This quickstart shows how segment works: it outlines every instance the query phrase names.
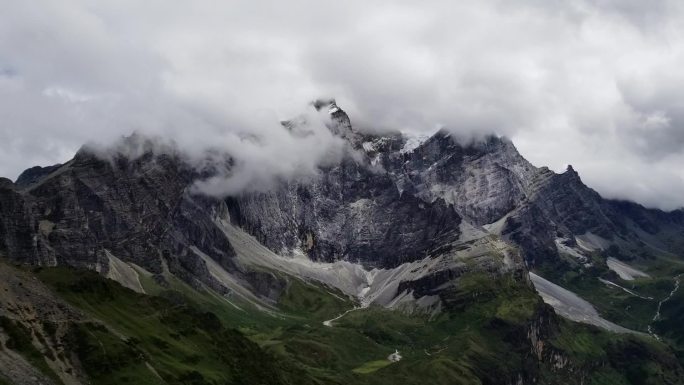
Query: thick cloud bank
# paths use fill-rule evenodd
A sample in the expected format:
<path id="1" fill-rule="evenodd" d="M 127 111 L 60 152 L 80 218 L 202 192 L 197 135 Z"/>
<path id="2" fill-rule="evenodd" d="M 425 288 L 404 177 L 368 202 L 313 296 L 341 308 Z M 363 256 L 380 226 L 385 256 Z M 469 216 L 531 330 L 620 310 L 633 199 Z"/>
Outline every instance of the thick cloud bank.
<path id="1" fill-rule="evenodd" d="M 173 139 L 189 151 L 202 152 L 208 148 L 233 150 L 242 162 L 238 189 L 293 175 L 335 155 L 335 142 L 312 116 L 313 135 L 302 138 L 284 132 L 278 121 L 298 115 L 313 97 L 334 95 L 356 125 L 427 133 L 442 125 L 467 136 L 494 133 L 510 136 L 524 155 L 534 163 L 561 170 L 571 162 L 588 184 L 607 197 L 625 198 L 667 209 L 684 206 L 684 71 L 684 4 L 679 1 L 594 0 L 562 1 L 379 1 L 224 1 L 4 1 L 0 15 L 0 174 L 12 177 L 31 165 L 64 162 L 86 141 L 106 142 L 135 131 Z M 222 180 L 213 180 L 203 188 L 223 190 Z"/>

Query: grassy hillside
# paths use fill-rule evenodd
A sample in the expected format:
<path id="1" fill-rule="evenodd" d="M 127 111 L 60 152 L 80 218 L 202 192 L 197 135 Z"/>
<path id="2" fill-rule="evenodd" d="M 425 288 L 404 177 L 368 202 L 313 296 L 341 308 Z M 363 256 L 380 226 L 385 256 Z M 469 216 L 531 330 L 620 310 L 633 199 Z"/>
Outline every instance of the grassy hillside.
<path id="1" fill-rule="evenodd" d="M 242 384 L 304 384 L 309 382 L 304 374 L 287 367 L 280 367 L 281 363 L 240 332 L 226 325 L 216 314 L 203 309 L 179 291 L 160 292 L 158 296 L 141 295 L 88 271 L 75 271 L 63 268 L 37 270 L 37 276 L 69 302 L 101 322 L 72 325 L 69 336 L 72 351 L 76 353 L 88 376 L 97 384 Z"/>
<path id="2" fill-rule="evenodd" d="M 558 323 L 531 288 L 511 275 L 496 279 L 484 274 L 465 275 L 458 286 L 443 292 L 445 310 L 434 319 L 374 307 L 352 311 L 329 327 L 322 323 L 357 305 L 332 289 L 289 277 L 287 290 L 281 298 L 277 314 L 264 313 L 234 299 L 228 300 L 208 290 L 195 290 L 172 278 L 166 288 L 149 279 L 143 282 L 148 295 L 138 294 L 92 272 L 60 268 L 34 270 L 34 274 L 68 302 L 88 314 L 93 321 L 70 325 L 67 342 L 93 384 L 422 384 L 490 384 L 515 383 L 522 375 L 527 382 L 537 378 L 539 384 L 571 384 L 575 383 L 618 384 L 682 383 L 680 368 L 664 345 L 637 337 L 616 335 L 568 322 Z M 530 330 L 541 322 L 547 325 L 544 355 L 555 354 L 562 358 L 563 366 L 546 357 L 540 362 L 529 341 Z M 387 359 L 396 350 L 403 357 L 397 363 Z"/>

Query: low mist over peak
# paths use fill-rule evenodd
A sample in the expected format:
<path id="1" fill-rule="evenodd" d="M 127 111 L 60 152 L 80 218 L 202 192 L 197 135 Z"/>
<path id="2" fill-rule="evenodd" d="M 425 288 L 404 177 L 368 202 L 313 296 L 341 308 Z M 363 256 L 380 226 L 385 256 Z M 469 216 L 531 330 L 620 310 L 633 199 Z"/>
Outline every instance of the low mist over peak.
<path id="1" fill-rule="evenodd" d="M 335 138 L 314 118 L 309 129 L 314 135 L 288 133 L 279 122 L 298 116 L 315 95 L 333 95 L 360 131 L 398 130 L 416 135 L 430 134 L 443 127 L 464 138 L 476 138 L 493 133 L 510 137 L 524 156 L 537 166 L 547 165 L 558 173 L 571 162 L 587 183 L 605 196 L 635 200 L 645 205 L 669 209 L 684 206 L 684 149 L 681 64 L 684 51 L 684 6 L 678 1 L 637 2 L 585 0 L 565 3 L 530 1 L 511 3 L 489 0 L 475 3 L 341 2 L 326 4 L 307 1 L 255 3 L 236 1 L 221 5 L 159 2 L 15 2 L 4 6 L 0 20 L 0 175 L 14 178 L 29 167 L 65 162 L 86 142 L 110 143 L 132 132 L 169 139 L 193 155 L 212 147 L 251 161 L 237 164 L 244 189 L 264 182 L 251 170 L 268 170 L 268 179 L 292 175 L 333 155 Z M 208 183 L 206 190 L 225 191 L 218 183 Z"/>
<path id="2" fill-rule="evenodd" d="M 118 159 L 135 160 L 147 156 L 152 157 L 167 155 L 177 158 L 200 175 L 193 189 L 195 193 L 221 197 L 246 192 L 267 190 L 280 180 L 289 180 L 312 176 L 318 173 L 318 167 L 339 161 L 344 149 L 344 139 L 340 136 L 335 136 L 331 130 L 331 118 L 328 111 L 317 111 L 311 103 L 296 117 L 284 123 L 263 121 L 259 129 L 226 131 L 220 135 L 191 137 L 187 136 L 163 136 L 142 130 L 107 142 L 93 141 L 83 146 L 79 152 L 91 154 L 115 164 Z"/>

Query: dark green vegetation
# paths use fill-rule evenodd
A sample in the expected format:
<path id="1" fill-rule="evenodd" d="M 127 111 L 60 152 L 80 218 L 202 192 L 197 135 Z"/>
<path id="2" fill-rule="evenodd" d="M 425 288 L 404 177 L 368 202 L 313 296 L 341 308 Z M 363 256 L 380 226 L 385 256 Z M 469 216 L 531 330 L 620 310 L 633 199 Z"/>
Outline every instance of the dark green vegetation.
<path id="1" fill-rule="evenodd" d="M 588 383 L 595 384 L 617 385 L 622 384 L 662 384 L 681 383 L 682 379 L 681 365 L 672 354 L 670 348 L 648 336 L 640 336 L 618 335 L 604 332 L 592 327 L 586 327 L 582 325 L 563 320 L 561 324 L 561 333 L 551 341 L 553 346 L 567 353 L 570 360 L 578 365 L 593 368 Z"/>
<path id="2" fill-rule="evenodd" d="M 71 304 L 87 313 L 94 321 L 70 325 L 66 341 L 93 384 L 422 384 L 491 384 L 514 383 L 521 377 L 527 384 L 536 379 L 538 384 L 590 383 L 595 384 L 640 384 L 681 383 L 678 363 L 664 346 L 648 338 L 609 334 L 590 327 L 557 320 L 530 287 L 511 275 L 494 279 L 485 273 L 461 276 L 458 287 L 442 291 L 445 309 L 433 319 L 374 307 L 352 311 L 327 328 L 322 322 L 354 307 L 354 303 L 332 289 L 288 277 L 288 289 L 279 301 L 280 313 L 272 314 L 259 311 L 246 303 L 222 297 L 208 290 L 194 290 L 180 281 L 169 278 L 168 288 L 161 287 L 149 278 L 142 282 L 150 295 L 138 294 L 92 272 L 60 268 L 34 270 L 35 275 Z M 390 362 L 386 358 L 397 349 L 403 357 L 400 362 Z M 535 335 L 543 348 L 532 350 L 531 333 Z M 36 354 L 28 348 L 21 353 L 30 356 Z M 19 337 L 27 334 L 19 329 Z"/>

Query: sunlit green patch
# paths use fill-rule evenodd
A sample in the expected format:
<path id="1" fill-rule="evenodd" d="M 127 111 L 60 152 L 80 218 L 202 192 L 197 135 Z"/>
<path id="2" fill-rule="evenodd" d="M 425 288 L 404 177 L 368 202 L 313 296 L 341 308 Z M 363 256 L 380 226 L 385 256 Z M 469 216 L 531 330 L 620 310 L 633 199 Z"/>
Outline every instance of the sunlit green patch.
<path id="1" fill-rule="evenodd" d="M 389 366 L 394 362 L 384 359 L 386 360 L 381 360 L 371 361 L 366 363 L 359 367 L 352 370 L 354 373 L 361 374 L 368 374 L 376 371 L 380 369 Z"/>

